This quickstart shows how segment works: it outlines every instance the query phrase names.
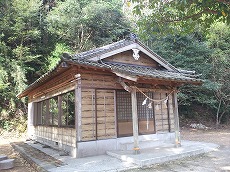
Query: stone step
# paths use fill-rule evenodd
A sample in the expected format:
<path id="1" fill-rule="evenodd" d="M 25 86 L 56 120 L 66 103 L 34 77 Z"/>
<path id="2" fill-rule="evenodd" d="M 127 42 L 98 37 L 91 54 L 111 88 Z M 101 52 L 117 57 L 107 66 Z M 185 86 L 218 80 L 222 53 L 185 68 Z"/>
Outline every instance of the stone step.
<path id="1" fill-rule="evenodd" d="M 159 146 L 163 146 L 165 144 L 167 145 L 171 143 L 167 143 L 161 140 L 156 139 L 154 140 L 145 140 L 139 141 L 139 148 L 142 149 L 155 147 Z M 133 148 L 134 142 L 127 142 L 125 143 L 120 143 L 120 146 L 121 150 L 133 150 Z"/>
<path id="2" fill-rule="evenodd" d="M 14 166 L 14 159 L 7 159 L 0 161 L 0 170 L 13 168 Z"/>
<path id="3" fill-rule="evenodd" d="M 183 147 L 179 148 L 172 148 L 168 147 L 168 148 L 163 147 L 159 147 L 159 149 L 153 148 L 152 150 L 152 148 L 140 150 L 140 154 L 134 154 L 134 152 L 132 151 L 106 151 L 107 155 L 111 156 L 126 162 L 133 163 L 139 166 L 140 167 L 145 167 L 150 165 L 163 163 L 165 162 L 174 160 L 190 156 L 192 156 L 204 153 L 205 152 L 203 148 L 202 147 L 198 147 L 191 150 L 189 149 L 191 148 L 187 147 L 184 149 Z"/>
<path id="4" fill-rule="evenodd" d="M 0 155 L 0 161 L 8 159 L 6 155 Z"/>

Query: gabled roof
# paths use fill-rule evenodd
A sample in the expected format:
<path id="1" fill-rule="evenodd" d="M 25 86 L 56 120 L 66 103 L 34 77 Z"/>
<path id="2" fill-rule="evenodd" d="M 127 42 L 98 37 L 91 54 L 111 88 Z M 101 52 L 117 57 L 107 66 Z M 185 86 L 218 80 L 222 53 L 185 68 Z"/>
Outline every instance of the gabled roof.
<path id="1" fill-rule="evenodd" d="M 198 76 L 197 75 L 182 73 L 178 71 L 158 70 L 151 67 L 147 67 L 143 66 L 126 64 L 122 63 L 106 62 L 100 62 L 102 61 L 96 62 L 88 60 L 69 60 L 63 59 L 67 62 L 74 62 L 74 64 L 79 65 L 84 65 L 88 67 L 94 67 L 111 70 L 111 72 L 116 73 L 118 72 L 121 73 L 127 74 L 134 77 L 145 77 L 159 79 L 164 79 L 178 81 L 198 82 L 202 82 L 202 80 L 195 78 Z"/>
<path id="2" fill-rule="evenodd" d="M 74 55 L 73 58 L 75 60 L 83 60 L 98 61 L 111 56 L 128 50 L 137 49 L 144 53 L 158 63 L 165 68 L 170 71 L 177 71 L 178 69 L 176 68 L 161 57 L 155 53 L 150 49 L 138 40 L 136 39 L 132 39 L 128 38 L 102 47 L 91 50 L 81 53 Z"/>
<path id="3" fill-rule="evenodd" d="M 70 56 L 69 54 L 64 53 L 62 58 L 53 70 L 50 71 L 43 75 L 33 83 L 26 88 L 23 92 L 18 95 L 19 98 L 25 96 L 32 90 L 40 85 L 45 82 L 52 77 L 54 77 L 62 67 L 63 63 L 67 63 L 68 64 L 84 66 L 94 68 L 105 69 L 116 74 L 118 76 L 124 74 L 132 80 L 136 82 L 139 77 L 151 79 L 178 81 L 193 83 L 202 83 L 202 80 L 198 79 L 194 71 L 181 70 L 176 68 L 161 57 L 155 53 L 146 46 L 136 39 L 132 39 L 128 39 L 122 40 L 105 46 L 84 52 Z M 108 62 L 103 62 L 103 59 L 122 52 L 130 50 L 135 48 L 139 50 L 144 53 L 155 61 L 165 69 L 158 70 L 152 67 L 143 66 L 120 63 Z"/>

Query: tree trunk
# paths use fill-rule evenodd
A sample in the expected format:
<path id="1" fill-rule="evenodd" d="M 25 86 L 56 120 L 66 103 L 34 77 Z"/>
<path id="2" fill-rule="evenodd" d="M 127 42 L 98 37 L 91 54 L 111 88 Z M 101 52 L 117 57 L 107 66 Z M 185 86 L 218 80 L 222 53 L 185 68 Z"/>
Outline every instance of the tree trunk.
<path id="1" fill-rule="evenodd" d="M 216 116 L 216 126 L 218 127 L 220 123 L 219 117 L 219 113 L 221 105 L 221 101 L 222 103 L 221 98 L 220 100 L 217 111 Z"/>

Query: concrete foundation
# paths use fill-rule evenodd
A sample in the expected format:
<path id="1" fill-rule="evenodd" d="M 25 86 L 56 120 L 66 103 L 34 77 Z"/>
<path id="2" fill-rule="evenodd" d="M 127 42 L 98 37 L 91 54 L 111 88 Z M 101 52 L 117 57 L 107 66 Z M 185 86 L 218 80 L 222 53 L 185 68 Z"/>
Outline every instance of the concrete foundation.
<path id="1" fill-rule="evenodd" d="M 44 126 L 36 126 L 35 129 L 35 134 L 34 139 L 39 142 L 43 144 L 48 145 L 54 148 L 59 150 L 63 150 L 73 157 L 76 157 L 76 133 L 74 128 L 63 128 Z"/>
<path id="2" fill-rule="evenodd" d="M 61 150 L 67 153 L 73 157 L 77 157 L 79 158 L 106 154 L 106 151 L 124 150 L 133 150 L 134 144 L 133 136 L 127 137 L 107 139 L 105 140 L 100 140 L 80 142 L 76 143 L 76 134 L 75 129 L 71 128 L 61 128 L 49 126 L 36 126 L 35 129 L 35 137 L 34 135 L 35 140 L 45 145 L 48 145 L 56 149 Z M 139 142 L 139 148 L 142 149 L 153 147 L 155 147 L 164 143 L 174 143 L 175 139 L 175 133 L 162 132 L 160 133 L 146 135 L 142 135 L 138 136 Z"/>
<path id="3" fill-rule="evenodd" d="M 86 157 L 98 155 L 106 154 L 107 151 L 120 150 L 124 150 L 122 151 L 129 150 L 133 150 L 133 145 L 134 143 L 132 135 L 131 137 L 125 137 L 112 139 L 102 140 L 83 142 L 79 142 L 77 145 L 78 150 L 77 155 L 77 157 L 81 158 L 82 157 Z M 139 145 L 140 149 L 142 149 L 154 147 L 162 145 L 164 143 L 172 144 L 174 143 L 175 135 L 174 133 L 156 133 L 158 134 L 144 135 L 139 136 Z"/>

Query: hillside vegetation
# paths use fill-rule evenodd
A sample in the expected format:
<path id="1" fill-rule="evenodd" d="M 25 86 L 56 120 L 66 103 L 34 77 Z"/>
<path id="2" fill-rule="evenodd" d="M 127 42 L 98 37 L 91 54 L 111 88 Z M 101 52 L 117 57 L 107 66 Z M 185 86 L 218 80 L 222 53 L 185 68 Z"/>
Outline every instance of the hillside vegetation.
<path id="1" fill-rule="evenodd" d="M 172 25 L 164 26 L 160 25 L 149 16 L 144 15 L 140 9 L 148 10 L 148 6 L 144 8 L 132 7 L 130 1 L 126 1 L 123 5 L 121 0 L 0 0 L 0 127 L 7 130 L 18 130 L 22 132 L 26 129 L 27 99 L 17 99 L 18 94 L 43 74 L 54 67 L 63 52 L 77 53 L 123 39 L 131 32 L 135 32 L 143 42 L 144 42 L 153 50 L 178 68 L 192 70 L 196 71 L 204 81 L 203 86 L 193 86 L 187 85 L 181 88 L 179 94 L 179 106 L 180 114 L 182 119 L 195 119 L 199 123 L 199 116 L 204 116 L 207 121 L 211 121 L 217 124 L 229 122 L 230 109 L 230 29 L 228 24 L 229 18 L 229 8 L 221 7 L 222 11 L 218 17 L 210 15 L 208 20 L 203 16 L 205 20 L 195 19 Z M 134 8 L 134 14 L 130 8 Z"/>

